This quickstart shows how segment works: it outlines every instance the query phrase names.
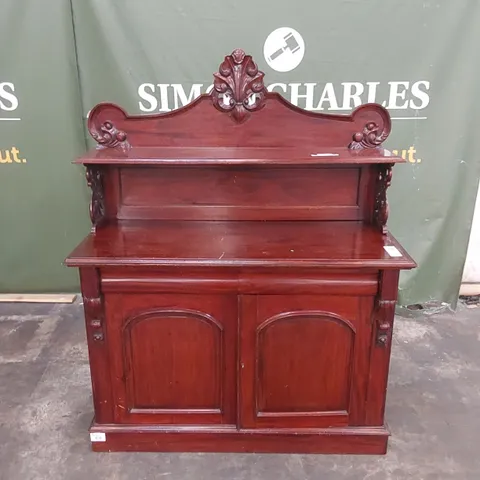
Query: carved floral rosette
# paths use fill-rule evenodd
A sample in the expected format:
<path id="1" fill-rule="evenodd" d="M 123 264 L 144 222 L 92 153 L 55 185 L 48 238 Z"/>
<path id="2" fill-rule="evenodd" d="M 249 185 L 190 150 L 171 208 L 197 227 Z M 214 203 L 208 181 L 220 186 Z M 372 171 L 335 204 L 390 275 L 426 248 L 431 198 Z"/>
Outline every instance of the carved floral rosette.
<path id="1" fill-rule="evenodd" d="M 97 129 L 91 130 L 91 134 L 94 139 L 97 143 L 97 148 L 119 148 L 124 151 L 130 147 L 127 141 L 127 134 L 123 131 L 117 129 L 111 121 L 105 121 Z"/>
<path id="2" fill-rule="evenodd" d="M 125 153 L 132 147 L 127 139 L 127 133 L 116 126 L 124 123 L 128 116 L 122 108 L 116 105 L 109 103 L 100 103 L 89 112 L 87 126 L 90 134 L 97 144 L 97 149 L 113 149 Z"/>
<path id="3" fill-rule="evenodd" d="M 264 73 L 260 71 L 250 55 L 246 55 L 244 51 L 240 49 L 235 49 L 230 56 L 226 56 L 219 68 L 219 72 L 214 74 L 214 88 L 211 95 L 213 104 L 219 111 L 231 113 L 231 117 L 238 123 L 242 123 L 247 119 L 251 112 L 259 110 L 264 106 L 265 102 L 266 89 L 263 82 Z"/>
<path id="4" fill-rule="evenodd" d="M 389 132 L 386 130 L 381 128 L 374 122 L 368 122 L 365 126 L 362 132 L 358 132 L 353 135 L 353 140 L 349 147 L 349 148 L 354 150 L 358 150 L 366 148 L 375 148 L 379 147 L 382 143 L 388 136 Z"/>
<path id="5" fill-rule="evenodd" d="M 352 114 L 353 119 L 359 115 L 364 115 L 368 112 L 370 118 L 373 118 L 365 123 L 363 129 L 354 133 L 352 136 L 352 141 L 348 146 L 349 149 L 354 150 L 359 150 L 377 148 L 386 140 L 390 133 L 391 129 L 391 119 L 387 110 L 380 105 L 371 103 L 362 105 L 355 110 Z"/>

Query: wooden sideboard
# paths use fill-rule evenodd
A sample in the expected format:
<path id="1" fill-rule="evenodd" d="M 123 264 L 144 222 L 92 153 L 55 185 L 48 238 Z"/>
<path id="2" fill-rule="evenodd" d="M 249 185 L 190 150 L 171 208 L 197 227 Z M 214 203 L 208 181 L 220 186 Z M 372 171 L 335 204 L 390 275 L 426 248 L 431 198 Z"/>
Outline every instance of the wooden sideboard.
<path id="1" fill-rule="evenodd" d="M 237 49 L 224 60 L 214 78 L 214 89 L 183 108 L 164 114 L 131 116 L 114 104 L 99 104 L 89 113 L 88 128 L 98 147 L 76 161 L 86 167 L 86 178 L 92 192 L 90 208 L 92 231 L 67 258 L 66 264 L 80 269 L 91 371 L 95 417 L 90 430 L 93 451 L 195 451 L 238 452 L 385 453 L 389 434 L 384 419 L 392 330 L 400 270 L 416 267 L 414 261 L 386 229 L 388 210 L 386 192 L 391 181 L 393 164 L 404 162 L 381 147 L 392 127 L 388 112 L 378 104 L 361 105 L 350 116 L 307 112 L 265 89 L 263 76 L 250 56 Z"/>

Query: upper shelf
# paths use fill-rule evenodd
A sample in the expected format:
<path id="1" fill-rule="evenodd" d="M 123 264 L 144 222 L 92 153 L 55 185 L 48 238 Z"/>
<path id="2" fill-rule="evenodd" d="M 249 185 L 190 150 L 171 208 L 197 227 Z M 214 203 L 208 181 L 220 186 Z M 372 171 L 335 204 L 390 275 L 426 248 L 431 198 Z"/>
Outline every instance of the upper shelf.
<path id="1" fill-rule="evenodd" d="M 89 152 L 76 160 L 75 163 L 86 164 L 156 165 L 283 165 L 317 165 L 334 163 L 339 164 L 394 163 L 406 162 L 400 157 L 394 156 L 386 149 L 376 149 L 354 150 L 346 148 L 333 147 L 328 149 L 324 147 L 319 148 L 301 146 L 280 148 L 274 147 L 133 147 L 123 153 L 113 149 L 99 149 Z"/>

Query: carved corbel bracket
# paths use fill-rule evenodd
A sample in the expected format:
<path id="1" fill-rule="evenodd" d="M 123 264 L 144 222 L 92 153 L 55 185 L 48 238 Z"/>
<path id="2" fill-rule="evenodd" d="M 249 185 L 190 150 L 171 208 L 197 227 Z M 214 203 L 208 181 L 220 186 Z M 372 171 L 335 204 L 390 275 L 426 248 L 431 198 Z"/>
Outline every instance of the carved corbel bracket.
<path id="1" fill-rule="evenodd" d="M 377 346 L 386 347 L 391 339 L 392 335 L 394 315 L 396 302 L 395 300 L 385 300 L 377 299 L 375 310 L 376 343 Z"/>
<path id="2" fill-rule="evenodd" d="M 214 74 L 214 87 L 211 94 L 213 104 L 219 111 L 230 113 L 232 119 L 238 123 L 244 122 L 249 116 L 251 112 L 259 110 L 265 105 L 265 101 L 266 89 L 263 81 L 264 73 L 260 71 L 250 55 L 246 55 L 244 51 L 240 49 L 235 49 L 230 56 L 226 56 L 219 68 L 219 72 Z"/>
<path id="3" fill-rule="evenodd" d="M 103 172 L 100 167 L 93 165 L 86 165 L 86 176 L 87 184 L 92 191 L 89 209 L 90 217 L 92 224 L 92 231 L 95 231 L 96 227 L 104 220 L 106 211 L 103 184 Z"/>
<path id="4" fill-rule="evenodd" d="M 373 220 L 375 225 L 379 228 L 383 235 L 385 235 L 389 232 L 386 226 L 389 214 L 389 206 L 387 198 L 387 190 L 391 184 L 393 164 L 379 164 L 377 168 L 378 169 L 375 193 L 375 199 L 374 216 Z"/>
<path id="5" fill-rule="evenodd" d="M 101 296 L 92 298 L 84 297 L 84 305 L 85 313 L 87 324 L 87 332 L 94 342 L 104 342 L 104 325 L 103 302 Z"/>

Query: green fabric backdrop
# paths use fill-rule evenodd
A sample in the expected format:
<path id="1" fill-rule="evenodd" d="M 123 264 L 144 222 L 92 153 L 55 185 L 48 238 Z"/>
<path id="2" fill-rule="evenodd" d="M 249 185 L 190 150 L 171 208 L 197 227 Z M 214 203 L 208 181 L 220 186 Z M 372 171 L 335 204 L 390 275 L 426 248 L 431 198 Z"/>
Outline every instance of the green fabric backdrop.
<path id="1" fill-rule="evenodd" d="M 85 149 L 85 143 L 70 2 L 63 0 L 50 0 L 46 2 L 22 0 L 4 0 L 1 5 L 0 26 L 0 63 L 1 67 L 0 90 L 0 189 L 0 292 L 51 292 L 77 289 L 78 274 L 64 267 L 62 263 L 72 246 L 88 231 L 87 194 L 81 169 L 72 166 L 71 161 Z M 19 150 L 15 157 L 22 161 L 17 164 L 11 148 Z M 5 91 L 14 97 L 5 97 Z"/>
<path id="2" fill-rule="evenodd" d="M 266 83 L 303 108 L 346 113 L 359 103 L 374 101 L 385 104 L 393 118 L 393 131 L 385 146 L 405 156 L 409 163 L 395 167 L 392 188 L 388 191 L 391 208 L 389 228 L 419 263 L 419 268 L 401 276 L 400 304 L 421 303 L 431 300 L 456 304 L 472 218 L 480 163 L 473 143 L 478 129 L 480 66 L 477 49 L 480 44 L 480 3 L 474 0 L 406 2 L 401 0 L 355 0 L 254 2 L 194 1 L 171 2 L 150 0 L 85 0 L 39 2 L 8 0 L 0 21 L 2 44 L 3 77 L 1 81 L 14 85 L 18 108 L 0 111 L 1 116 L 22 118 L 0 122 L 0 160 L 5 163 L 7 149 L 13 162 L 0 164 L 1 210 L 0 290 L 5 291 L 66 291 L 78 289 L 76 273 L 62 266 L 63 257 L 88 232 L 87 209 L 88 194 L 82 178 L 83 171 L 69 162 L 85 148 L 84 124 L 87 113 L 99 101 L 113 101 L 133 113 L 168 111 L 188 102 L 211 85 L 212 75 L 225 55 L 239 46 L 252 55 L 266 75 Z M 304 55 L 297 67 L 283 73 L 263 56 L 266 38 L 279 27 L 292 27 L 304 42 Z M 0 106 L 12 107 L 8 100 L 9 85 L 0 85 Z M 27 163 L 13 161 L 12 146 L 21 151 L 16 155 Z"/>

